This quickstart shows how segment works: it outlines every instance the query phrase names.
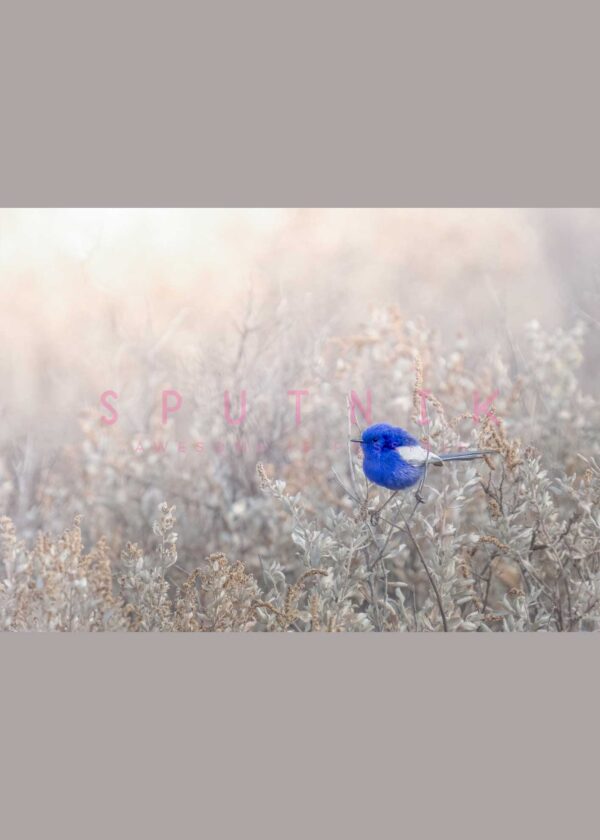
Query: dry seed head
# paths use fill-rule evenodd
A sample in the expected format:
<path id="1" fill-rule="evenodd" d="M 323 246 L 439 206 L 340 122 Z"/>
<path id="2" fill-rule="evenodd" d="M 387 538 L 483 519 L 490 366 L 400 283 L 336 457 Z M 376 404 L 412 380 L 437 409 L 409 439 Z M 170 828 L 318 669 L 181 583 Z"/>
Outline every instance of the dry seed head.
<path id="1" fill-rule="evenodd" d="M 495 498 L 489 495 L 485 498 L 487 498 L 487 502 L 490 515 L 493 520 L 498 520 L 501 516 L 501 510 L 499 505 Z"/>
<path id="2" fill-rule="evenodd" d="M 491 535 L 484 535 L 479 537 L 478 542 L 482 543 L 493 544 L 502 551 L 510 551 L 509 546 L 502 542 L 496 537 Z"/>
<path id="3" fill-rule="evenodd" d="M 267 490 L 270 486 L 270 482 L 266 473 L 264 466 L 262 462 L 258 462 L 256 466 L 256 471 L 258 476 L 260 488 L 263 490 Z"/>
<path id="4" fill-rule="evenodd" d="M 318 632 L 321 627 L 319 613 L 319 597 L 316 592 L 312 594 L 309 603 L 311 618 L 311 624 L 312 630 Z"/>
<path id="5" fill-rule="evenodd" d="M 418 351 L 414 351 L 415 379 L 412 398 L 413 402 L 413 413 L 412 418 L 414 422 L 420 422 L 421 405 L 423 388 L 423 366 L 422 359 Z"/>

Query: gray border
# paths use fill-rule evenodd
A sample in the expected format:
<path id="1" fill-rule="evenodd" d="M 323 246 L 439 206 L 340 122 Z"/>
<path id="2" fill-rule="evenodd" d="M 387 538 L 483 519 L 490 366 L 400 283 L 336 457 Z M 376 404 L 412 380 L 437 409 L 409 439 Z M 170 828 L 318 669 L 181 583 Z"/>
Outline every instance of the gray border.
<path id="1" fill-rule="evenodd" d="M 0 136 L 0 204 L 10 206 L 598 206 L 600 197 L 596 95 L 598 11 L 592 4 L 425 2 L 409 9 L 401 3 L 222 3 L 208 15 L 205 4 L 79 3 L 56 0 L 51 4 L 18 3 L 1 11 L 0 30 L 2 129 Z M 581 636 L 204 637 L 0 635 L 3 829 L 8 837 L 164 837 L 192 830 L 209 837 L 261 834 L 268 836 L 437 836 L 565 836 L 594 827 L 599 670 L 595 667 L 598 638 Z"/>
<path id="2" fill-rule="evenodd" d="M 136 0 L 90 4 L 56 0 L 50 4 L 16 3 L 0 17 L 0 83 L 2 118 L 0 137 L 0 205 L 9 206 L 594 206 L 600 203 L 600 169 L 597 165 L 600 123 L 596 102 L 598 9 L 593 4 L 467 0 L 411 4 L 374 1 L 368 4 L 337 0 L 301 4 L 259 0 L 249 3 L 148 3 Z"/>
<path id="3" fill-rule="evenodd" d="M 586 635 L 334 635 L 38 635 L 0 635 L 2 666 L 2 762 L 3 826 L 7 837 L 142 837 L 198 836 L 347 837 L 411 836 L 564 837 L 588 831 L 596 824 L 595 803 L 598 687 L 597 638 Z"/>

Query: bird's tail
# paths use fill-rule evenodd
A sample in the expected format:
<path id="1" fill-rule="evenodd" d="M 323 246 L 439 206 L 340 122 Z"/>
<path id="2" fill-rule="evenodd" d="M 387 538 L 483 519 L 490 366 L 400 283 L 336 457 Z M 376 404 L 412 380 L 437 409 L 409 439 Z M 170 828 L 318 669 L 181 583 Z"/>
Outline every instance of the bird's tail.
<path id="1" fill-rule="evenodd" d="M 475 450 L 463 452 L 448 453 L 442 454 L 438 456 L 441 461 L 467 461 L 481 458 L 487 455 L 497 454 L 497 450 L 488 449 L 483 450 Z"/>

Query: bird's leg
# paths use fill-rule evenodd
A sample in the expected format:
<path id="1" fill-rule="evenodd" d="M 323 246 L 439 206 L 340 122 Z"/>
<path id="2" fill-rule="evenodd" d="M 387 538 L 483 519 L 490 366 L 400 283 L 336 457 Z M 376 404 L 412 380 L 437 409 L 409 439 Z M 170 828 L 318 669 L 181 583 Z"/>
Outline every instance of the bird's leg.
<path id="1" fill-rule="evenodd" d="M 425 502 L 421 492 L 423 488 L 427 470 L 427 461 L 426 463 L 419 484 L 415 493 L 415 497 L 417 505 Z"/>
<path id="2" fill-rule="evenodd" d="M 399 491 L 395 490 L 381 506 L 379 507 L 377 512 L 380 513 L 395 496 L 397 495 Z"/>
<path id="3" fill-rule="evenodd" d="M 392 499 L 396 496 L 399 490 L 394 491 L 382 505 L 370 514 L 374 522 L 376 521 L 382 511 Z"/>

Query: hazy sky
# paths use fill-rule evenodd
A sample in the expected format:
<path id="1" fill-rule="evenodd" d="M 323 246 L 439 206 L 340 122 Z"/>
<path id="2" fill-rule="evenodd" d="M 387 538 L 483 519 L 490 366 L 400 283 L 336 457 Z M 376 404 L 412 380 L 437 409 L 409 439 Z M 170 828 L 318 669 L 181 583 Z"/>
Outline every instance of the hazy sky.
<path id="1" fill-rule="evenodd" d="M 517 330 L 532 317 L 551 328 L 581 317 L 597 330 L 600 323 L 600 211 L 594 210 L 458 209 L 347 209 L 199 210 L 175 209 L 10 209 L 0 211 L 0 378 L 5 401 L 16 416 L 39 415 L 52 400 L 65 399 L 97 376 L 102 381 L 124 347 L 149 346 L 174 323 L 171 339 L 175 345 L 208 337 L 219 343 L 242 314 L 250 287 L 271 313 L 281 300 L 301 314 L 308 328 L 316 322 L 325 330 L 354 329 L 362 321 L 368 322 L 373 307 L 394 304 L 405 318 L 421 317 L 448 337 L 457 331 L 469 331 L 492 348 L 500 326 Z M 598 361 L 598 341 L 590 344 L 591 362 Z"/>

